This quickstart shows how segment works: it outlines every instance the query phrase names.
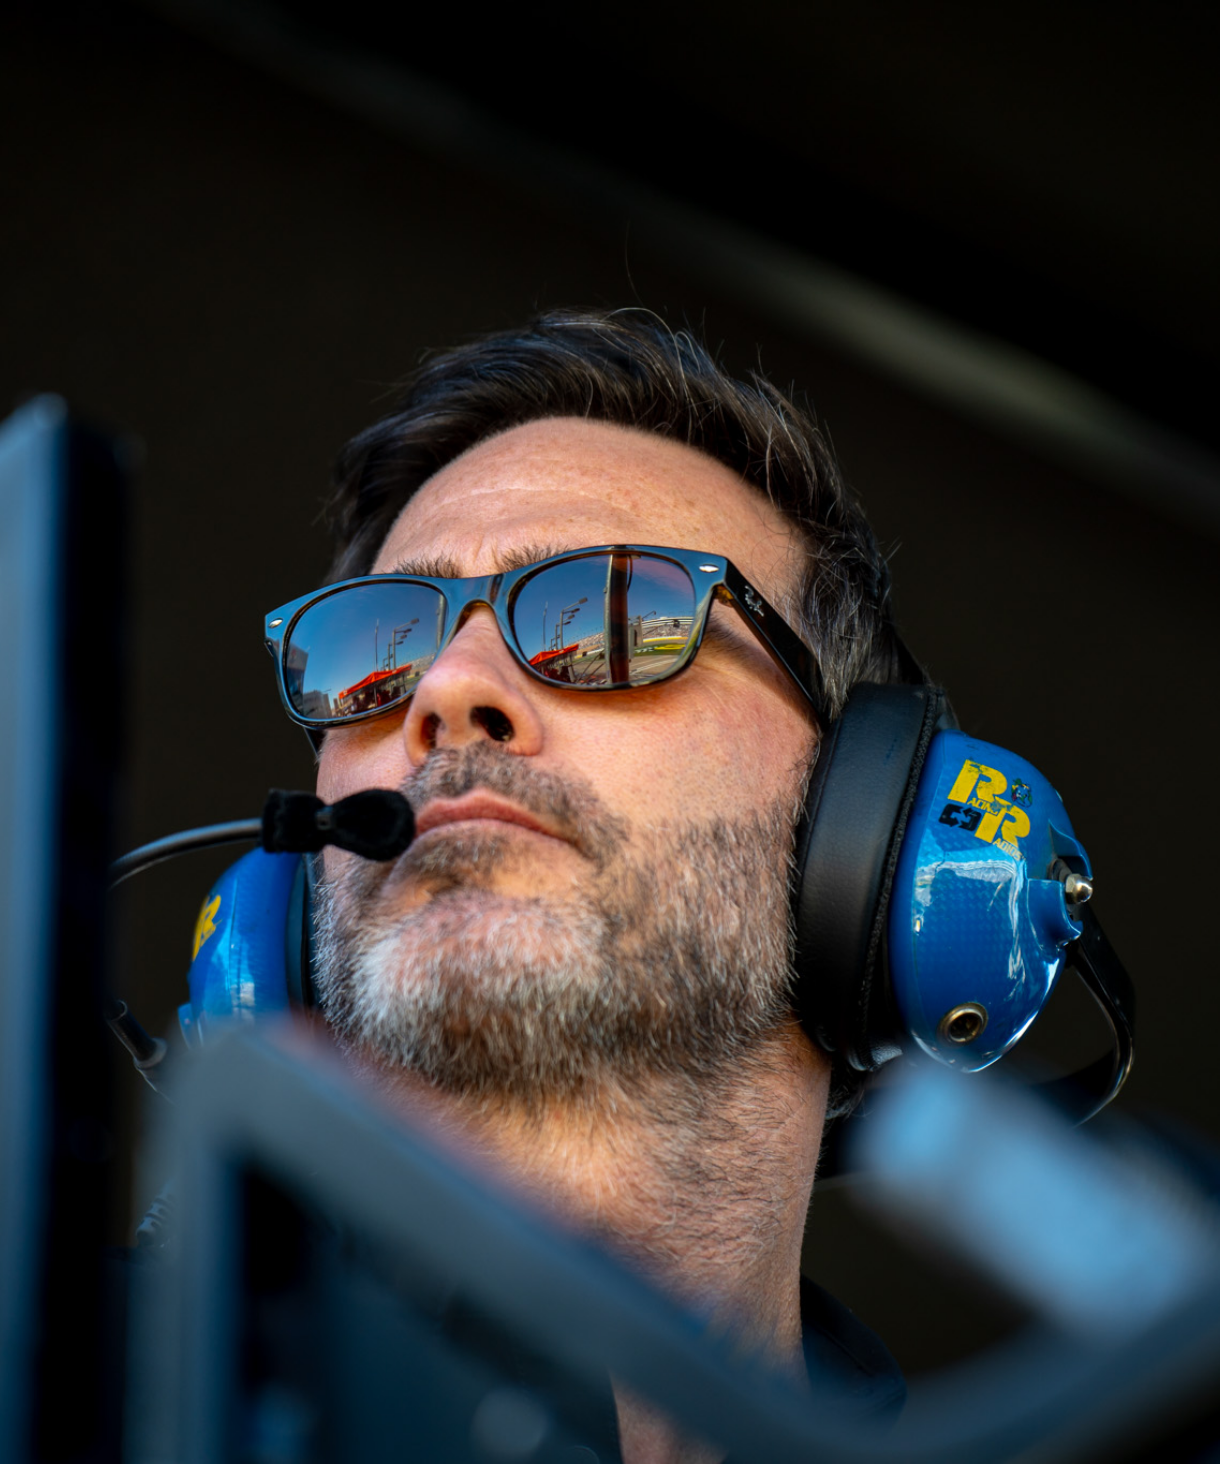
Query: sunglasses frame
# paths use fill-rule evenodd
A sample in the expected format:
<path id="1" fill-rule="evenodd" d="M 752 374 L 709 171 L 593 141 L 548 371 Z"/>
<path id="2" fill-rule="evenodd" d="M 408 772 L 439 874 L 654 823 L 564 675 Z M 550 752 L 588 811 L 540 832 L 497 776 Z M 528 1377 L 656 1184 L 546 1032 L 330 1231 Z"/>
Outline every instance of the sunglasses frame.
<path id="1" fill-rule="evenodd" d="M 637 691 L 663 683 L 682 673 L 694 660 L 702 643 L 712 600 L 733 606 L 764 648 L 806 698 L 822 728 L 827 725 L 826 701 L 817 660 L 785 620 L 725 556 L 675 548 L 632 544 L 611 544 L 573 549 L 509 571 L 480 576 L 448 578 L 398 573 L 368 575 L 337 582 L 286 603 L 265 616 L 265 644 L 276 662 L 280 696 L 290 718 L 312 734 L 388 715 L 407 705 L 413 692 L 390 704 L 334 720 L 303 717 L 292 706 L 287 689 L 284 649 L 298 620 L 308 610 L 329 597 L 360 586 L 390 582 L 427 586 L 437 591 L 446 603 L 446 630 L 435 654 L 441 656 L 477 605 L 489 608 L 495 616 L 504 642 L 515 662 L 537 681 L 553 689 L 587 693 Z M 580 558 L 622 553 L 677 563 L 687 572 L 695 598 L 692 635 L 688 645 L 665 675 L 643 684 L 576 685 L 553 680 L 529 664 L 509 618 L 519 590 L 537 574 L 554 565 Z"/>

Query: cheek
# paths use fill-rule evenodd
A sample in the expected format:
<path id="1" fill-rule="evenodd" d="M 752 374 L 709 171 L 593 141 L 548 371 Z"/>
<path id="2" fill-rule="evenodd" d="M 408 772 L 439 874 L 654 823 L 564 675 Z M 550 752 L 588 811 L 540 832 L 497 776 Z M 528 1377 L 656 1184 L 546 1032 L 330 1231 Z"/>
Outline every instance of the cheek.
<path id="1" fill-rule="evenodd" d="M 726 814 L 754 812 L 795 798 L 816 743 L 808 723 L 784 704 L 752 702 L 739 697 L 725 697 L 711 716 L 700 720 L 691 737 L 691 766 L 696 770 L 695 787 L 715 785 L 723 802 L 719 812 Z"/>
<path id="2" fill-rule="evenodd" d="M 401 720 L 392 718 L 385 722 L 371 722 L 347 729 L 329 732 L 324 740 L 319 760 L 316 789 L 318 796 L 326 803 L 333 803 L 352 793 L 371 787 L 398 788 L 406 776 L 408 769 L 401 729 Z"/>
<path id="3" fill-rule="evenodd" d="M 795 798 L 815 744 L 813 731 L 803 716 L 775 698 L 752 699 L 728 693 L 723 696 L 700 695 L 698 703 L 661 718 L 623 708 L 597 719 L 597 725 L 572 726 L 564 747 L 555 746 L 561 764 L 575 767 L 590 778 L 607 803 L 643 824 L 671 818 L 737 817 Z"/>

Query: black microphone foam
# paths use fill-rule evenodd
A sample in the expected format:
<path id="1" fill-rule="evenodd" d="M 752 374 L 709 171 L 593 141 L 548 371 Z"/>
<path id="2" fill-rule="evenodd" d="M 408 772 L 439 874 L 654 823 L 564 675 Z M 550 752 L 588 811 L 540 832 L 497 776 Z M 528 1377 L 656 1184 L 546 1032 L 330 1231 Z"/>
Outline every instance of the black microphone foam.
<path id="1" fill-rule="evenodd" d="M 384 861 L 398 857 L 414 839 L 415 817 L 405 797 L 390 789 L 363 790 L 327 807 L 313 794 L 273 789 L 263 807 L 262 846 L 269 852 L 314 852 L 332 844 L 369 860 Z"/>
<path id="2" fill-rule="evenodd" d="M 395 858 L 407 848 L 415 836 L 415 818 L 411 806 L 402 795 L 393 790 L 371 789 L 353 794 L 328 808 L 322 808 L 317 815 L 317 826 L 326 833 L 328 842 L 370 860 L 383 861 Z"/>
<path id="3" fill-rule="evenodd" d="M 327 839 L 317 826 L 317 815 L 324 806 L 319 798 L 311 794 L 277 789 L 270 792 L 264 806 L 262 818 L 262 846 L 268 852 L 313 852 L 325 846 Z"/>

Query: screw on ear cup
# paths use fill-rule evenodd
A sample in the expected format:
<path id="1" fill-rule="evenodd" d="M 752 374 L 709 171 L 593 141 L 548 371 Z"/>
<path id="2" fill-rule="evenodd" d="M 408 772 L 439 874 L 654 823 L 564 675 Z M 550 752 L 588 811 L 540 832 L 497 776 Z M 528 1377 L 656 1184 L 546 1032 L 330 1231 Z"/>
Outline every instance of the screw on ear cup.
<path id="1" fill-rule="evenodd" d="M 898 1025 L 886 977 L 885 936 L 890 891 L 919 777 L 933 735 L 950 715 L 943 691 L 928 685 L 861 683 L 853 689 L 842 714 L 826 732 L 811 776 L 804 817 L 797 836 L 793 899 L 796 945 L 794 997 L 799 1017 L 812 1040 L 859 1071 L 871 1071 L 898 1053 Z"/>

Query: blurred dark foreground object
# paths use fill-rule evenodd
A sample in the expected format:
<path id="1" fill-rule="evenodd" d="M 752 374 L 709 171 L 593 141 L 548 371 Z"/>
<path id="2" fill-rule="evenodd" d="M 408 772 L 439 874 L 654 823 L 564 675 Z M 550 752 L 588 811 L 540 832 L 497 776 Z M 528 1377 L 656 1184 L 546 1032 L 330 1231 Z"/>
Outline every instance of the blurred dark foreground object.
<path id="1" fill-rule="evenodd" d="M 913 1215 L 1030 1304 L 1036 1320 L 1015 1341 L 920 1384 L 892 1432 L 862 1420 L 834 1383 L 805 1394 L 597 1253 L 538 1224 L 479 1187 L 368 1102 L 333 1064 L 245 1029 L 222 1038 L 196 1060 L 162 1144 L 179 1167 L 180 1226 L 160 1297 L 138 1317 L 129 1406 L 127 1459 L 201 1461 L 441 1458 L 458 1464 L 505 1457 L 550 1462 L 615 1458 L 607 1420 L 607 1377 L 623 1380 L 689 1431 L 726 1451 L 735 1464 L 846 1461 L 1099 1460 L 1190 1458 L 1220 1433 L 1215 1384 L 1220 1372 L 1220 1277 L 1216 1257 L 1217 1210 L 1159 1157 L 1075 1131 L 1039 1100 L 985 1079 L 923 1074 L 894 1093 L 869 1132 L 873 1197 L 905 1225 Z"/>
<path id="2" fill-rule="evenodd" d="M 120 447 L 102 435 L 73 423 L 59 398 L 39 396 L 0 426 L 0 860 L 0 1354 L 0 1459 L 104 1459 L 117 1427 L 118 1379 L 104 1374 L 104 1323 L 100 1268 L 111 1139 L 107 1062 L 99 1038 L 104 986 L 107 866 L 111 855 L 123 709 L 124 474 Z"/>

